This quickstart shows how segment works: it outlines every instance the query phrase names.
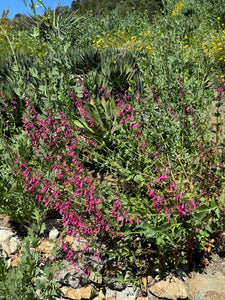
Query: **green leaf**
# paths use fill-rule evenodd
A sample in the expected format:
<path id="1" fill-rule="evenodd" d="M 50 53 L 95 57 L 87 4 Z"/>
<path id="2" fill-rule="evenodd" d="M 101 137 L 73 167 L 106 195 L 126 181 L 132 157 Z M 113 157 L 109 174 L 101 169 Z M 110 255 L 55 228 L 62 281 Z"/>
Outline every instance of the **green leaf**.
<path id="1" fill-rule="evenodd" d="M 135 175 L 134 180 L 135 182 L 140 183 L 144 181 L 144 177 L 140 174 L 136 174 L 138 175 Z"/>
<path id="2" fill-rule="evenodd" d="M 211 207 L 212 209 L 220 207 L 219 206 L 219 205 L 213 198 L 211 202 Z"/>
<path id="3" fill-rule="evenodd" d="M 209 210 L 204 210 L 206 211 L 197 212 L 194 214 L 193 215 L 198 224 L 200 224 L 206 215 L 208 211 Z"/>
<path id="4" fill-rule="evenodd" d="M 85 128 L 85 126 L 80 122 L 81 121 L 75 120 L 73 121 L 76 126 L 81 128 Z"/>
<path id="5" fill-rule="evenodd" d="M 77 120 L 75 120 L 73 121 L 75 125 L 81 128 L 83 128 L 87 130 L 92 133 L 95 133 L 94 130 L 93 130 L 88 126 L 87 122 L 83 120 L 78 120 L 80 121 Z"/>
<path id="6" fill-rule="evenodd" d="M 135 174 L 132 174 L 126 177 L 126 181 L 128 181 L 132 179 L 133 179 L 134 175 Z"/>
<path id="7" fill-rule="evenodd" d="M 220 196 L 220 200 L 223 205 L 225 205 L 225 193 L 222 193 Z"/>
<path id="8" fill-rule="evenodd" d="M 15 88 L 13 89 L 15 93 L 19 96 L 21 96 L 21 89 L 17 87 L 13 87 Z"/>
<path id="9" fill-rule="evenodd" d="M 135 253 L 138 254 L 140 254 L 142 251 L 142 249 L 137 249 Z"/>

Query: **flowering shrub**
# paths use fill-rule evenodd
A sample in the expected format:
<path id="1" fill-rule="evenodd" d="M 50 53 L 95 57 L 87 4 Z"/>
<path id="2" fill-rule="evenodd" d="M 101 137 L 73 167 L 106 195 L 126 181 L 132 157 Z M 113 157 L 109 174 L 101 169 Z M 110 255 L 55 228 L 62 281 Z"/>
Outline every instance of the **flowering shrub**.
<path id="1" fill-rule="evenodd" d="M 225 62 L 225 49 L 224 45 L 225 39 L 225 35 L 224 22 L 219 28 L 218 30 L 214 30 L 213 32 L 202 45 L 204 51 L 208 56 L 210 60 L 215 60 L 218 69 L 220 74 L 219 76 L 224 82 L 224 74 L 225 68 L 224 70 Z M 216 19 L 220 20 L 220 16 Z"/>
<path id="2" fill-rule="evenodd" d="M 179 2 L 173 10 L 172 13 L 173 16 L 179 14 L 179 12 L 184 5 L 185 1 L 183 0 Z"/>
<path id="3" fill-rule="evenodd" d="M 82 236 L 87 242 L 84 252 L 91 252 L 100 260 L 100 255 L 106 255 L 108 259 L 124 265 L 132 271 L 135 278 L 142 275 L 157 263 L 163 265 L 185 263 L 191 260 L 194 254 L 208 245 L 212 234 L 217 234 L 224 229 L 224 158 L 223 143 L 210 130 L 210 119 L 207 115 L 207 109 L 215 94 L 208 84 L 211 64 L 207 62 L 205 55 L 193 47 L 193 37 L 180 25 L 183 17 L 180 13 L 185 1 L 181 1 L 175 8 L 174 14 L 179 14 L 181 21 L 170 14 L 167 21 L 158 19 L 155 28 L 151 32 L 146 28 L 143 33 L 126 31 L 99 35 L 98 40 L 92 46 L 99 48 L 119 48 L 126 44 L 130 51 L 126 66 L 120 59 L 123 52 L 118 50 L 118 65 L 114 63 L 108 52 L 101 52 L 106 58 L 99 67 L 99 55 L 92 53 L 93 65 L 85 65 L 86 69 L 82 75 L 72 73 L 71 58 L 68 54 L 68 50 L 71 46 L 65 31 L 61 41 L 55 33 L 46 31 L 46 41 L 38 34 L 39 45 L 32 65 L 23 77 L 18 68 L 12 75 L 17 83 L 16 90 L 17 99 L 1 96 L 1 140 L 6 141 L 0 151 L 10 153 L 13 161 L 7 179 L 12 175 L 22 188 L 22 194 L 40 204 L 40 210 L 55 209 L 61 214 L 66 234 L 73 236 L 79 241 Z M 61 247 L 67 254 L 67 258 L 75 263 L 76 254 L 63 243 Z M 135 89 L 134 79 L 136 75 L 141 77 L 142 88 Z M 217 91 L 217 99 L 221 98 L 224 87 L 219 87 Z M 89 272 L 89 264 L 84 266 L 83 275 Z M 218 119 L 215 132 L 219 132 L 220 124 Z M 10 120 L 10 127 L 6 124 Z"/>
<path id="4" fill-rule="evenodd" d="M 149 55 L 152 51 L 151 43 L 150 38 L 150 30 L 147 29 L 142 32 L 137 36 L 135 35 L 131 35 L 129 32 L 129 28 L 125 28 L 122 30 L 118 30 L 117 32 L 109 34 L 109 33 L 106 34 L 102 36 L 98 35 L 96 40 L 93 41 L 93 48 L 97 47 L 97 48 L 102 50 L 104 49 L 126 47 L 129 51 L 141 51 L 146 53 Z"/>
<path id="5" fill-rule="evenodd" d="M 76 237 L 79 242 L 81 236 L 88 240 L 84 252 L 91 247 L 95 247 L 94 257 L 106 253 L 109 258 L 133 268 L 141 267 L 143 258 L 146 262 L 145 271 L 154 263 L 149 259 L 152 253 L 156 253 L 163 263 L 169 259 L 176 264 L 181 261 L 185 263 L 193 251 L 204 248 L 212 231 L 217 227 L 217 222 L 223 217 L 220 212 L 222 202 L 219 198 L 219 190 L 222 186 L 220 175 L 212 171 L 212 167 L 216 164 L 218 153 L 213 151 L 208 161 L 196 151 L 196 147 L 206 152 L 211 150 L 202 145 L 194 132 L 199 130 L 198 120 L 193 108 L 182 102 L 186 90 L 182 79 L 179 75 L 176 80 L 181 100 L 176 108 L 164 103 L 150 88 L 148 95 L 142 99 L 137 95 L 134 100 L 126 91 L 125 95 L 115 95 L 113 99 L 102 87 L 102 99 L 96 100 L 84 89 L 83 96 L 78 98 L 72 91 L 70 96 L 80 115 L 79 119 L 72 122 L 63 112 L 58 112 L 54 109 L 45 109 L 41 113 L 35 110 L 29 97 L 25 98 L 27 110 L 23 117 L 24 129 L 34 149 L 32 159 L 28 161 L 14 151 L 17 173 L 23 181 L 25 189 L 39 202 L 58 211 L 62 215 L 67 234 Z M 63 243 L 62 247 L 67 253 L 67 258 L 74 260 L 74 252 Z M 97 176 L 102 172 L 103 182 L 94 176 L 93 170 Z M 99 239 L 104 239 L 103 250 L 98 243 Z M 207 176 L 210 188 L 202 177 Z M 109 175 L 114 183 L 106 181 Z M 88 264 L 83 271 L 88 273 Z M 143 267 L 138 269 L 143 272 Z"/>

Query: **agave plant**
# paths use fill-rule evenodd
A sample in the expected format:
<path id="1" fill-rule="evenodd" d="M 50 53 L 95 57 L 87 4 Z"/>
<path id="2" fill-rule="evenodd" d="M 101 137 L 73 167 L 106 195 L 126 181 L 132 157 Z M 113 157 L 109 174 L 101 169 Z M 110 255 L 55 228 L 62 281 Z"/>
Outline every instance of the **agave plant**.
<path id="1" fill-rule="evenodd" d="M 93 138 L 101 143 L 104 139 L 107 145 L 107 134 L 113 127 L 116 116 L 115 111 L 116 113 L 115 107 L 116 109 L 115 101 L 112 97 L 106 100 L 104 97 L 97 97 L 95 101 L 92 99 L 87 103 L 86 101 L 85 105 L 85 109 L 86 108 L 88 112 L 88 116 L 92 121 L 93 126 L 90 126 L 90 122 L 87 121 L 83 118 L 82 117 L 74 121 L 74 124 L 80 128 L 82 128 L 84 132 L 88 133 Z"/>
<path id="2" fill-rule="evenodd" d="M 33 59 L 30 57 L 22 53 L 19 52 L 14 55 L 13 54 L 9 54 L 7 58 L 3 61 L 0 61 L 0 79 L 3 83 L 2 90 L 7 96 L 12 98 L 16 95 L 16 91 L 18 86 L 18 80 L 22 80 L 25 87 L 28 82 L 30 82 L 31 78 L 28 71 L 29 69 L 33 64 Z"/>
<path id="3" fill-rule="evenodd" d="M 121 92 L 121 88 L 128 89 L 132 86 L 136 89 L 140 89 L 141 85 L 140 72 L 137 64 L 135 59 L 130 52 L 111 49 L 104 52 L 100 52 L 96 49 L 89 49 L 83 50 L 82 55 L 78 55 L 77 62 L 75 57 L 73 63 L 74 72 L 80 73 L 80 71 L 83 70 L 84 80 L 84 84 L 87 88 L 92 94 L 92 95 L 99 96 L 99 89 L 102 87 L 109 90 L 113 94 Z"/>
<path id="4" fill-rule="evenodd" d="M 75 74 L 86 74 L 91 71 L 94 70 L 98 71 L 100 69 L 101 63 L 101 54 L 98 50 L 91 47 L 89 47 L 85 49 L 73 49 L 75 48 L 70 49 L 68 55 L 70 60 L 71 66 L 71 71 Z"/>

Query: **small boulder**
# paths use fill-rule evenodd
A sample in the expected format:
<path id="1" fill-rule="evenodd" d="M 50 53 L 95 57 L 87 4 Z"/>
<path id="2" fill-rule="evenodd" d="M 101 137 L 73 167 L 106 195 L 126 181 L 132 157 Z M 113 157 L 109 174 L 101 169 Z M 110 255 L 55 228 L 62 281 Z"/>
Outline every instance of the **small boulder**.
<path id="1" fill-rule="evenodd" d="M 215 299 L 219 299 L 224 296 L 224 288 L 225 276 L 219 272 L 217 272 L 214 274 L 201 274 L 193 272 L 192 277 L 188 282 L 188 296 L 190 299 L 194 299 L 198 297 L 200 293 L 205 293 L 205 295 L 212 293 L 216 295 L 223 295 L 219 298 L 219 296 L 215 297 Z"/>
<path id="2" fill-rule="evenodd" d="M 150 292 L 154 295 L 160 298 L 171 299 L 171 300 L 182 299 L 186 299 L 187 297 L 187 291 L 185 283 L 181 280 L 175 277 L 169 278 L 171 277 L 167 277 L 166 280 L 161 280 L 157 282 L 154 281 L 149 288 Z"/>
<path id="3" fill-rule="evenodd" d="M 7 229 L 0 229 L 0 248 L 2 247 L 2 243 L 8 239 L 9 238 L 13 236 L 14 234 L 11 230 Z"/>
<path id="4" fill-rule="evenodd" d="M 76 300 L 80 300 L 93 299 L 98 294 L 96 288 L 90 285 L 86 287 L 82 287 L 77 289 L 69 288 L 64 288 L 60 290 L 64 293 L 64 297 L 67 298 Z"/>
<path id="5" fill-rule="evenodd" d="M 20 247 L 21 245 L 21 241 L 16 237 L 12 237 L 10 238 L 9 236 L 9 238 L 3 241 L 2 244 L 2 249 L 6 252 L 8 256 L 13 254 L 17 252 L 17 251 Z"/>
<path id="6" fill-rule="evenodd" d="M 58 238 L 59 234 L 59 231 L 56 229 L 52 229 L 49 233 L 49 238 L 50 240 L 54 240 Z"/>
<path id="7" fill-rule="evenodd" d="M 47 257 L 51 255 L 53 248 L 53 244 L 52 244 L 48 241 L 42 241 L 38 247 L 35 249 L 38 251 L 45 254 L 46 256 Z"/>

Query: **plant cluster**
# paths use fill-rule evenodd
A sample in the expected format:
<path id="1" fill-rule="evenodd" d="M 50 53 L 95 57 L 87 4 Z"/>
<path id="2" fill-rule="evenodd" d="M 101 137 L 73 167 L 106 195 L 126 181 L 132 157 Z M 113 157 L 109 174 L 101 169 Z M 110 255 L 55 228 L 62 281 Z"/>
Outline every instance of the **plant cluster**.
<path id="1" fill-rule="evenodd" d="M 183 26 L 190 14 L 197 25 L 200 10 L 189 11 L 191 1 L 169 1 L 164 7 L 164 15 L 156 16 L 152 24 L 145 15 L 143 22 L 137 14 L 132 28 L 129 20 L 121 21 L 115 13 L 105 18 L 95 19 L 96 28 L 81 26 L 75 15 L 71 19 L 47 10 L 43 19 L 36 15 L 34 0 L 30 5 L 37 25 L 19 36 L 35 39 L 30 54 L 18 53 L 8 36 L 12 53 L 6 60 L 0 74 L 2 82 L 1 103 L 1 158 L 0 189 L 3 195 L 1 199 L 1 209 L 23 223 L 32 211 L 39 211 L 42 216 L 50 207 L 61 214 L 66 234 L 78 238 L 84 237 L 87 242 L 84 252 L 90 251 L 99 260 L 103 255 L 118 266 L 126 266 L 131 272 L 130 280 L 135 280 L 154 268 L 155 264 L 174 266 L 192 261 L 195 255 L 210 244 L 211 237 L 224 230 L 224 207 L 225 203 L 224 184 L 224 142 L 220 135 L 222 117 L 219 112 L 225 87 L 221 82 L 215 93 L 213 87 L 215 83 L 213 68 L 215 64 L 202 49 L 202 38 L 205 34 L 205 29 L 199 34 L 199 26 Z M 67 254 L 67 258 L 75 263 L 76 254 L 63 243 L 62 248 Z M 211 124 L 211 101 L 216 98 L 215 124 Z M 92 31 L 91 37 L 82 36 L 85 30 Z M 86 264 L 82 274 L 89 273 L 90 266 Z M 111 28 L 110 18 L 118 22 Z M 77 45 L 72 37 L 76 31 Z M 99 38 L 93 45 L 94 35 Z M 42 0 L 38 0 L 36 4 L 41 5 Z M 85 49 L 79 48 L 85 44 Z"/>
<path id="2" fill-rule="evenodd" d="M 93 48 L 97 47 L 99 49 L 120 48 L 122 48 L 120 47 L 126 48 L 130 51 L 143 51 L 149 54 L 153 51 L 152 50 L 149 39 L 150 30 L 144 30 L 146 31 L 140 33 L 139 36 L 132 35 L 131 37 L 129 34 L 129 28 L 126 28 L 126 31 L 123 31 L 119 30 L 116 32 L 111 36 L 110 34 L 106 34 L 102 37 L 98 35 L 97 36 L 98 39 L 93 41 Z"/>
<path id="3" fill-rule="evenodd" d="M 218 30 L 213 30 L 213 32 L 210 37 L 208 37 L 206 41 L 202 44 L 202 47 L 209 57 L 209 59 L 213 60 L 215 62 L 215 66 L 218 70 L 219 76 L 222 80 L 224 83 L 224 74 L 225 50 L 224 46 L 225 36 L 224 23 L 222 23 Z M 216 19 L 220 20 L 220 16 Z"/>
<path id="4" fill-rule="evenodd" d="M 0 295 L 2 300 L 6 300 L 15 298 L 18 299 L 28 299 L 26 300 L 35 299 L 45 299 L 51 300 L 55 299 L 55 297 L 60 295 L 60 293 L 57 286 L 57 282 L 53 279 L 53 275 L 59 266 L 55 265 L 49 260 L 44 267 L 42 258 L 40 252 L 36 251 L 36 249 L 39 243 L 39 236 L 29 227 L 29 235 L 25 239 L 22 248 L 20 261 L 17 262 L 17 267 L 9 267 L 6 259 L 0 260 L 0 272 L 1 270 L 0 278 Z"/>

